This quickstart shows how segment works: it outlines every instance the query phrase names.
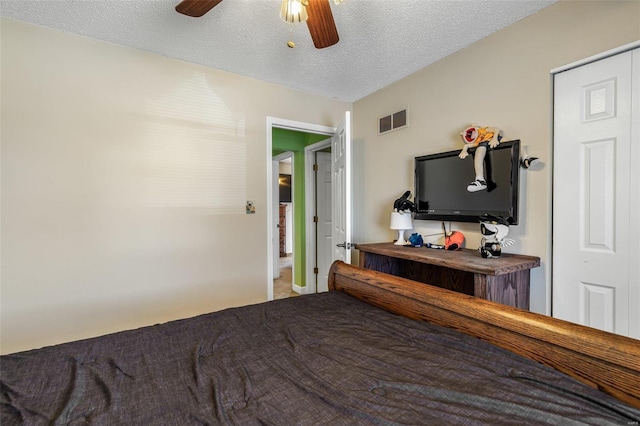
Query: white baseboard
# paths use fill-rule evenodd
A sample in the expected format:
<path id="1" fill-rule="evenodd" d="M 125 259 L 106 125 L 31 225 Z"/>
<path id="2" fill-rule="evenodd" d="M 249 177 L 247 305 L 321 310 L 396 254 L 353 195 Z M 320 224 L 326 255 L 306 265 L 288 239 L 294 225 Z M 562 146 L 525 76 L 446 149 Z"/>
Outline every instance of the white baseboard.
<path id="1" fill-rule="evenodd" d="M 301 286 L 294 284 L 292 284 L 292 291 L 293 291 L 301 295 L 307 294 L 308 286 Z"/>

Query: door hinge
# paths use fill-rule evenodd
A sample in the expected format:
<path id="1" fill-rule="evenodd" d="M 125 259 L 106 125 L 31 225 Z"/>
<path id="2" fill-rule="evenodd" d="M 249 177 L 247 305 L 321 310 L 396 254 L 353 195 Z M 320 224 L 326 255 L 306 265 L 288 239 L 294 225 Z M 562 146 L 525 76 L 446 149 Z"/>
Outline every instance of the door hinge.
<path id="1" fill-rule="evenodd" d="M 319 273 L 319 269 L 316 267 L 314 267 L 313 272 L 313 273 L 317 275 Z"/>
<path id="2" fill-rule="evenodd" d="M 318 223 L 319 219 L 318 216 L 314 216 L 313 218 L 313 222 L 316 223 Z"/>
<path id="3" fill-rule="evenodd" d="M 315 164 L 313 166 L 313 171 L 317 172 L 318 170 L 318 166 L 319 165 Z"/>

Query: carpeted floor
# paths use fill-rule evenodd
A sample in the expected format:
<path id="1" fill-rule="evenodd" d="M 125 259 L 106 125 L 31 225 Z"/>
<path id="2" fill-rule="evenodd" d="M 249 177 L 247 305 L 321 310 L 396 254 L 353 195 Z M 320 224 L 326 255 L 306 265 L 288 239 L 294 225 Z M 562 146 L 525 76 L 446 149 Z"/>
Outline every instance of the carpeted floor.
<path id="1" fill-rule="evenodd" d="M 279 299 L 291 297 L 300 295 L 292 290 L 292 259 L 291 255 L 286 257 L 280 257 L 280 278 L 274 280 L 274 299 Z"/>

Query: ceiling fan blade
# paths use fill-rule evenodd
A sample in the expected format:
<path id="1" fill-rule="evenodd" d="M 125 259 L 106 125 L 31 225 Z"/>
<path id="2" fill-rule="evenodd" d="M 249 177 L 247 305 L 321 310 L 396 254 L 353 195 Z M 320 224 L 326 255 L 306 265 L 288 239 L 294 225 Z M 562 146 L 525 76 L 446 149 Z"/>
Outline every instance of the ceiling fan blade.
<path id="1" fill-rule="evenodd" d="M 312 39 L 316 48 L 320 49 L 325 48 L 338 43 L 339 38 L 329 2 L 329 0 L 308 0 L 308 4 L 306 7 L 308 16 L 307 23 Z"/>
<path id="2" fill-rule="evenodd" d="M 192 17 L 201 17 L 214 7 L 219 4 L 222 0 L 182 0 L 175 8 L 175 10 L 180 13 Z"/>

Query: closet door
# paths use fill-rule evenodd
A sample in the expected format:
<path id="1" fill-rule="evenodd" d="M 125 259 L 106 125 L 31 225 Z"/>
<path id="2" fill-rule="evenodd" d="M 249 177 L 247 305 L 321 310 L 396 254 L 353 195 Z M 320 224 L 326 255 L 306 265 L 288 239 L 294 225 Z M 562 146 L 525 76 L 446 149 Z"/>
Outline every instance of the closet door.
<path id="1" fill-rule="evenodd" d="M 637 223 L 640 181 L 637 170 L 640 163 L 638 124 L 639 75 L 638 62 L 639 48 L 557 74 L 554 78 L 554 164 L 553 209 L 553 316 L 619 334 L 640 338 L 639 314 L 640 308 L 640 260 L 638 244 L 640 240 Z"/>

